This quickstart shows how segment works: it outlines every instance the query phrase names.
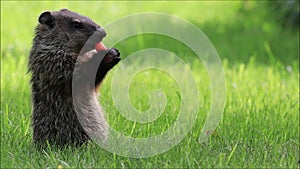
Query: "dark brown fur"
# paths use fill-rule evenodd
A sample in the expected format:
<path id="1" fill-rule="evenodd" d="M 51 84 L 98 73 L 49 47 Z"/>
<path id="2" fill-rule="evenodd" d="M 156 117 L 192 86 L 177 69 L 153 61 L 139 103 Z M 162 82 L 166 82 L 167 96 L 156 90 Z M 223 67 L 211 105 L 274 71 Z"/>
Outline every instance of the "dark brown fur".
<path id="1" fill-rule="evenodd" d="M 31 75 L 33 114 L 32 118 L 33 132 L 33 138 L 35 143 L 42 144 L 48 141 L 52 144 L 60 145 L 62 146 L 72 144 L 82 144 L 90 139 L 89 135 L 92 133 L 87 133 L 86 128 L 79 123 L 80 118 L 86 119 L 90 126 L 89 130 L 101 133 L 93 134 L 103 138 L 99 139 L 106 139 L 107 135 L 107 125 L 101 108 L 97 100 L 97 96 L 94 91 L 95 87 L 99 85 L 109 70 L 120 61 L 119 52 L 115 49 L 111 49 L 104 57 L 98 69 L 95 84 L 86 84 L 82 83 L 82 95 L 78 95 L 76 99 L 79 103 L 79 113 L 89 113 L 93 115 L 98 112 L 100 120 L 95 119 L 91 116 L 76 117 L 72 94 L 72 78 L 76 61 L 82 48 L 92 34 L 93 35 L 96 31 L 99 35 L 100 40 L 106 36 L 106 32 L 90 19 L 86 17 L 65 9 L 58 11 L 42 13 L 39 18 L 39 23 L 35 30 L 36 30 L 32 48 L 30 54 L 28 68 Z M 80 97 L 87 97 L 92 99 L 84 100 Z M 90 50 L 95 47 L 92 45 L 86 49 Z M 89 107 L 88 110 L 81 107 Z M 93 85 L 93 88 L 86 87 Z M 88 112 L 90 110 L 96 112 Z M 92 57 L 92 60 L 96 57 Z M 89 62 L 82 64 L 88 64 Z"/>

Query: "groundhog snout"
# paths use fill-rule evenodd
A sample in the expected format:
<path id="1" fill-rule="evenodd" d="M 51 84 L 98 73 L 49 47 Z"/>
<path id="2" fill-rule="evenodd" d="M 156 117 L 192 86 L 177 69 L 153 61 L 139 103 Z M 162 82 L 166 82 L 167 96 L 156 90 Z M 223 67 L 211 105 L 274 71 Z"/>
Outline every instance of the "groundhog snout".
<path id="1" fill-rule="evenodd" d="M 103 38 L 107 35 L 106 34 L 105 30 L 100 27 L 98 28 L 97 29 L 96 33 L 99 34 L 100 37 Z"/>

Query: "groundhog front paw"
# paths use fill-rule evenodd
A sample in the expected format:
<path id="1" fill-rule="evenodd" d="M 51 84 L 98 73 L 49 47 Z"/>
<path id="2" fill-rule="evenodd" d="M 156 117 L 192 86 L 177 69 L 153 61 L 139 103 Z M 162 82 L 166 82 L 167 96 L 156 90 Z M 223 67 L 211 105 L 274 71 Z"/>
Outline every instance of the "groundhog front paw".
<path id="1" fill-rule="evenodd" d="M 108 71 L 114 67 L 121 60 L 120 56 L 120 52 L 116 49 L 114 48 L 110 48 L 112 49 L 108 49 L 99 51 L 95 50 L 96 49 L 87 52 L 83 55 L 78 58 L 79 67 L 81 71 L 81 77 L 87 79 L 82 81 L 94 81 L 90 78 L 94 78 L 93 74 L 96 72 L 96 78 L 94 82 L 95 87 L 98 87 L 101 82 L 104 78 Z"/>
<path id="2" fill-rule="evenodd" d="M 97 88 L 105 76 L 107 72 L 115 66 L 121 60 L 120 55 L 120 53 L 117 49 L 113 48 L 112 48 L 108 50 L 108 51 L 105 55 L 101 62 L 100 66 L 98 68 L 96 76 L 95 84 L 96 88 Z"/>
<path id="3" fill-rule="evenodd" d="M 101 62 L 100 67 L 108 69 L 110 69 L 115 65 L 121 60 L 120 55 L 120 54 L 119 50 L 115 48 L 110 48 L 112 49 L 105 50 L 99 52 L 96 50 L 92 50 L 85 53 L 84 55 L 80 56 L 79 55 L 78 61 L 81 65 L 82 64 L 90 62 L 90 64 L 95 64 L 95 61 L 99 61 L 101 60 Z M 107 52 L 106 53 L 105 56 L 103 52 Z M 101 59 L 103 57 L 102 61 Z M 104 55 L 104 57 L 103 56 Z"/>
<path id="4" fill-rule="evenodd" d="M 109 49 L 108 53 L 105 55 L 103 60 L 101 64 L 103 64 L 101 65 L 107 68 L 105 69 L 109 69 L 108 70 L 112 68 L 114 66 L 121 60 L 120 55 L 119 49 L 118 51 L 116 48 L 112 48 L 110 49 Z"/>

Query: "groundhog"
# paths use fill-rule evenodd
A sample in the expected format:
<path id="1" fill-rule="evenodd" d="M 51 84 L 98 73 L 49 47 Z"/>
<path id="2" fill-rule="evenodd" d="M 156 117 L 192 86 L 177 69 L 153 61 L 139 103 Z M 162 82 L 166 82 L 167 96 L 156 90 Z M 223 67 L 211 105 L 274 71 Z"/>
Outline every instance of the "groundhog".
<path id="1" fill-rule="evenodd" d="M 57 11 L 47 11 L 42 13 L 38 18 L 39 23 L 35 29 L 35 35 L 29 58 L 28 69 L 31 75 L 31 84 L 33 112 L 32 116 L 33 136 L 34 142 L 40 145 L 44 144 L 48 141 L 51 144 L 62 146 L 73 144 L 80 145 L 91 139 L 91 135 L 101 140 L 106 140 L 108 136 L 108 126 L 101 108 L 98 101 L 97 89 L 107 73 L 112 68 L 120 61 L 120 53 L 116 48 L 107 49 L 101 41 L 106 36 L 106 32 L 98 25 L 89 18 L 65 9 Z M 75 67 L 92 67 L 97 66 L 96 73 L 96 77 L 93 82 L 87 80 L 92 69 L 84 71 L 74 80 Z M 72 88 L 75 84 L 79 92 L 72 94 Z M 91 36 L 96 34 L 93 40 L 89 41 L 90 45 L 86 45 Z M 95 50 L 95 43 L 99 49 Z M 82 50 L 85 44 L 85 51 Z"/>

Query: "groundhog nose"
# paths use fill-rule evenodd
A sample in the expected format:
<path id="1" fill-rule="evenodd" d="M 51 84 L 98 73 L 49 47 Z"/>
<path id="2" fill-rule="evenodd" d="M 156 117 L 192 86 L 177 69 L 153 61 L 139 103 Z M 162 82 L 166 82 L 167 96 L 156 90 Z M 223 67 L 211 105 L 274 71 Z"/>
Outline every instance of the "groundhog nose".
<path id="1" fill-rule="evenodd" d="M 104 29 L 100 28 L 98 28 L 97 31 L 99 33 L 102 38 L 104 38 L 106 35 L 106 33 Z"/>

